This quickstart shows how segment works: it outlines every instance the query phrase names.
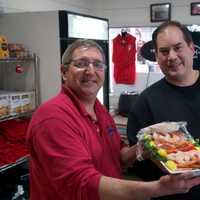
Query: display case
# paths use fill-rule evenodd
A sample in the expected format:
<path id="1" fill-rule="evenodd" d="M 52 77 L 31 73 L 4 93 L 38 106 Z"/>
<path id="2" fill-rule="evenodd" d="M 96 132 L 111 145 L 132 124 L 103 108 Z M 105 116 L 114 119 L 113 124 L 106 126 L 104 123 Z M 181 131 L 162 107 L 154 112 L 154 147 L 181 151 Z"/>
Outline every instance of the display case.
<path id="1" fill-rule="evenodd" d="M 15 194 L 17 188 L 18 188 L 21 177 L 27 176 L 28 172 L 28 160 L 29 156 L 28 151 L 26 147 L 25 140 L 25 134 L 31 117 L 33 113 L 40 103 L 39 80 L 39 59 L 37 55 L 33 54 L 26 57 L 14 58 L 8 58 L 0 59 L 0 128 L 0 189 L 0 199 L 11 199 Z"/>
<path id="2" fill-rule="evenodd" d="M 109 54 L 108 52 L 109 48 L 109 43 L 108 39 L 109 33 L 108 34 L 109 20 L 107 19 L 94 16 L 77 13 L 67 11 L 63 10 L 59 10 L 59 27 L 60 43 L 60 47 L 61 55 L 62 55 L 67 47 L 76 40 L 79 39 L 91 39 L 98 43 L 101 47 L 104 52 L 105 56 L 105 62 L 107 66 L 106 70 L 105 71 L 105 78 L 103 87 L 100 90 L 97 95 L 97 97 L 100 101 L 102 103 L 108 108 L 109 108 L 109 95 L 108 97 L 109 91 Z"/>
<path id="3" fill-rule="evenodd" d="M 34 54 L 28 57 L 18 58 L 10 58 L 0 59 L 0 76 L 1 80 L 0 85 L 0 126 L 4 122 L 9 120 L 26 118 L 30 118 L 35 109 L 40 103 L 39 80 L 39 58 Z M 16 160 L 16 163 L 7 164 L 3 165 L 0 165 L 0 172 L 5 170 L 11 167 L 17 165 L 15 164 L 20 163 L 26 159 L 24 157 Z M 0 137 L 2 134 L 0 131 Z"/>

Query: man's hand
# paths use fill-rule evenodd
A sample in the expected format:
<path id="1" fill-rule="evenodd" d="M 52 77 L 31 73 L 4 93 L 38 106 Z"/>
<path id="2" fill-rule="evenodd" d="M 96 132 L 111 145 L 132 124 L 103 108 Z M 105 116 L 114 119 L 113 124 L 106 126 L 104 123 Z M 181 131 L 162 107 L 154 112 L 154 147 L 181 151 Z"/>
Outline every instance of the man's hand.
<path id="1" fill-rule="evenodd" d="M 200 184 L 200 176 L 193 176 L 195 175 L 191 172 L 187 172 L 185 173 L 173 175 L 168 175 L 161 177 L 158 181 L 159 187 L 158 185 L 158 190 L 160 190 L 155 197 L 166 195 L 182 193 L 185 193 L 189 191 L 192 187 Z"/>

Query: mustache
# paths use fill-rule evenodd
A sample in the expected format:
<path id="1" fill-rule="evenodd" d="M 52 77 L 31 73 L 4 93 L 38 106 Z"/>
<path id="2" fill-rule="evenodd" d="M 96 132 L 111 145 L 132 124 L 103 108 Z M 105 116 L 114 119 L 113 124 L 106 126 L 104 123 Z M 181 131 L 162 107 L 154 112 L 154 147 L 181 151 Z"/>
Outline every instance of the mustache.
<path id="1" fill-rule="evenodd" d="M 177 60 L 169 60 L 169 65 L 177 65 L 181 64 L 181 61 Z"/>

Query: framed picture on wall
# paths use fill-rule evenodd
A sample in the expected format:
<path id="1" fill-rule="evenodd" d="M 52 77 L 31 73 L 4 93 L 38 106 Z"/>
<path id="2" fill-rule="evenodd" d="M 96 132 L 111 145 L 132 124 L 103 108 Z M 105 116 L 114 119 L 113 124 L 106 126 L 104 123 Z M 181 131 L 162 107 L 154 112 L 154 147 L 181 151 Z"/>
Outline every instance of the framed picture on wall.
<path id="1" fill-rule="evenodd" d="M 150 7 L 150 14 L 151 22 L 158 22 L 169 21 L 171 17 L 171 3 L 162 3 L 160 4 L 151 4 Z"/>
<path id="2" fill-rule="evenodd" d="M 195 2 L 190 4 L 192 5 L 190 6 L 191 8 L 191 15 L 200 15 L 200 2 Z"/>

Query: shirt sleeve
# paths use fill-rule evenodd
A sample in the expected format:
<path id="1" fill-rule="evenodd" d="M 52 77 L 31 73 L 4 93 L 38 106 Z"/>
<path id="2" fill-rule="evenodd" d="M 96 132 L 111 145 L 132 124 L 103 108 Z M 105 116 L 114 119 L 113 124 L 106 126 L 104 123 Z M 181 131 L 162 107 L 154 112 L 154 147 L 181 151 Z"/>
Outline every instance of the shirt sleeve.
<path id="1" fill-rule="evenodd" d="M 137 138 L 136 136 L 139 130 L 151 124 L 152 120 L 152 115 L 148 102 L 148 100 L 145 93 L 142 93 L 138 98 L 136 102 L 132 107 L 130 113 L 129 111 L 127 127 L 127 132 L 128 138 L 130 145 L 136 144 L 137 142 Z"/>
<path id="2" fill-rule="evenodd" d="M 82 137 L 77 130 L 79 130 L 72 123 L 56 119 L 48 119 L 33 129 L 35 132 L 33 139 L 33 145 L 37 156 L 38 162 L 41 167 L 45 172 L 49 180 L 53 185 L 56 191 L 62 194 L 62 196 L 69 196 L 73 197 L 78 200 L 86 199 L 91 200 L 99 198 L 99 182 L 101 175 L 94 167 L 90 153 Z"/>

